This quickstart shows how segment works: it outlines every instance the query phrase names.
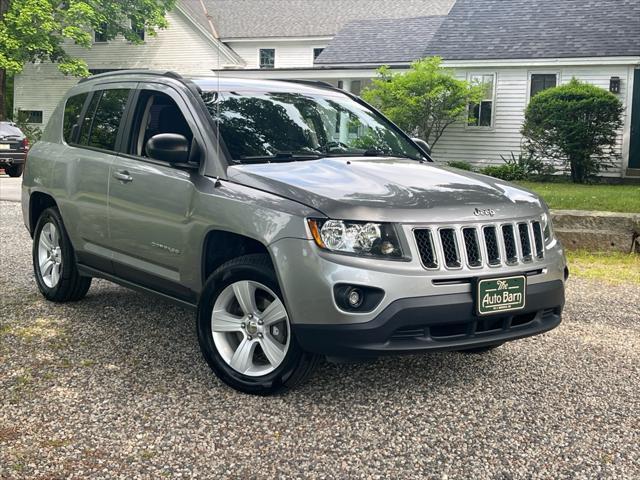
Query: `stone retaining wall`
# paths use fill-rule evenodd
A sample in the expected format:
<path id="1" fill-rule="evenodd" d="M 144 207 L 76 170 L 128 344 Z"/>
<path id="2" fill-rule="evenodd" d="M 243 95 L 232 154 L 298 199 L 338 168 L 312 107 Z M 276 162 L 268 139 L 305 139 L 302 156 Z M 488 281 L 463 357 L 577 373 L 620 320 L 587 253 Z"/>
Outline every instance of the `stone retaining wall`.
<path id="1" fill-rule="evenodd" d="M 573 210 L 551 210 L 553 223 L 556 234 L 567 249 L 582 249 L 594 251 L 618 251 L 628 253 L 632 251 L 640 253 L 640 214 Z"/>

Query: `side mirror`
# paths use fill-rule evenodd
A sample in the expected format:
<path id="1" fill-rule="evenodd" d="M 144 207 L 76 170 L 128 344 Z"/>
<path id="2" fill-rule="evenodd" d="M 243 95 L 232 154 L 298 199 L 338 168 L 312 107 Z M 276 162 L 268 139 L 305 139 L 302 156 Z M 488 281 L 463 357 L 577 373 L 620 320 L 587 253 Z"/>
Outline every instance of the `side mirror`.
<path id="1" fill-rule="evenodd" d="M 430 155 L 431 153 L 431 148 L 429 144 L 426 141 L 419 138 L 412 138 L 412 141 L 418 145 L 423 151 Z"/>
<path id="2" fill-rule="evenodd" d="M 146 152 L 149 157 L 153 159 L 164 161 L 171 163 L 187 163 L 190 158 L 190 146 L 189 142 L 185 136 L 179 134 L 169 133 L 163 133 L 152 136 L 146 143 Z"/>

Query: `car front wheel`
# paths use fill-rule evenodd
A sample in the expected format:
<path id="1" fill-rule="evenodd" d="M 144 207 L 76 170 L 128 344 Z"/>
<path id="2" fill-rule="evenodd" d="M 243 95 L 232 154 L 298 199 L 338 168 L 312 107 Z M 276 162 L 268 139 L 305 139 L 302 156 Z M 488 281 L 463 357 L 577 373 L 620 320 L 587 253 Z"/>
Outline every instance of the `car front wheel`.
<path id="1" fill-rule="evenodd" d="M 298 385 L 310 375 L 318 360 L 316 356 L 302 351 L 298 345 L 292 331 L 290 319 L 282 298 L 276 276 L 268 256 L 259 254 L 243 256 L 227 262 L 215 271 L 205 285 L 199 306 L 198 319 L 198 336 L 203 355 L 212 369 L 223 382 L 242 392 L 261 395 L 274 394 Z"/>

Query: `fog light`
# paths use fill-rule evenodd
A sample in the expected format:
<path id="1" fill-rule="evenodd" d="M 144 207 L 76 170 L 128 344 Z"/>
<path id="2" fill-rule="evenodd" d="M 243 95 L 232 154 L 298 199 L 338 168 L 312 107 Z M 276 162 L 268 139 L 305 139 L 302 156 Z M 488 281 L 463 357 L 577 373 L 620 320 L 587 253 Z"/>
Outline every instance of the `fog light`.
<path id="1" fill-rule="evenodd" d="M 388 241 L 384 241 L 381 246 L 381 251 L 383 254 L 388 255 L 394 252 L 395 251 L 395 247 L 392 243 Z"/>
<path id="2" fill-rule="evenodd" d="M 350 306 L 350 307 L 354 308 L 358 308 L 362 305 L 363 299 L 363 295 L 361 291 L 358 289 L 354 288 L 349 291 L 347 298 Z"/>

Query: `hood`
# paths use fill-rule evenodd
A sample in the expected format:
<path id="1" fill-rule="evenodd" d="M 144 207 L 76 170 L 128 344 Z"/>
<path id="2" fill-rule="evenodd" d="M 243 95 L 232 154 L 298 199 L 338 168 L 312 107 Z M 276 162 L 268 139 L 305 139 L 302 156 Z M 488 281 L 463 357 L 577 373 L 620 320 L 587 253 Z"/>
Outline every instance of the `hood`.
<path id="1" fill-rule="evenodd" d="M 491 177 L 446 167 L 404 159 L 372 157 L 335 157 L 308 161 L 231 166 L 228 170 L 229 180 L 276 194 L 312 207 L 330 218 L 369 221 L 412 223 L 489 220 L 491 216 L 478 216 L 474 214 L 475 209 L 486 210 L 491 209 L 495 214 L 492 219 L 513 219 L 540 214 L 544 207 L 539 197 L 530 191 Z"/>

